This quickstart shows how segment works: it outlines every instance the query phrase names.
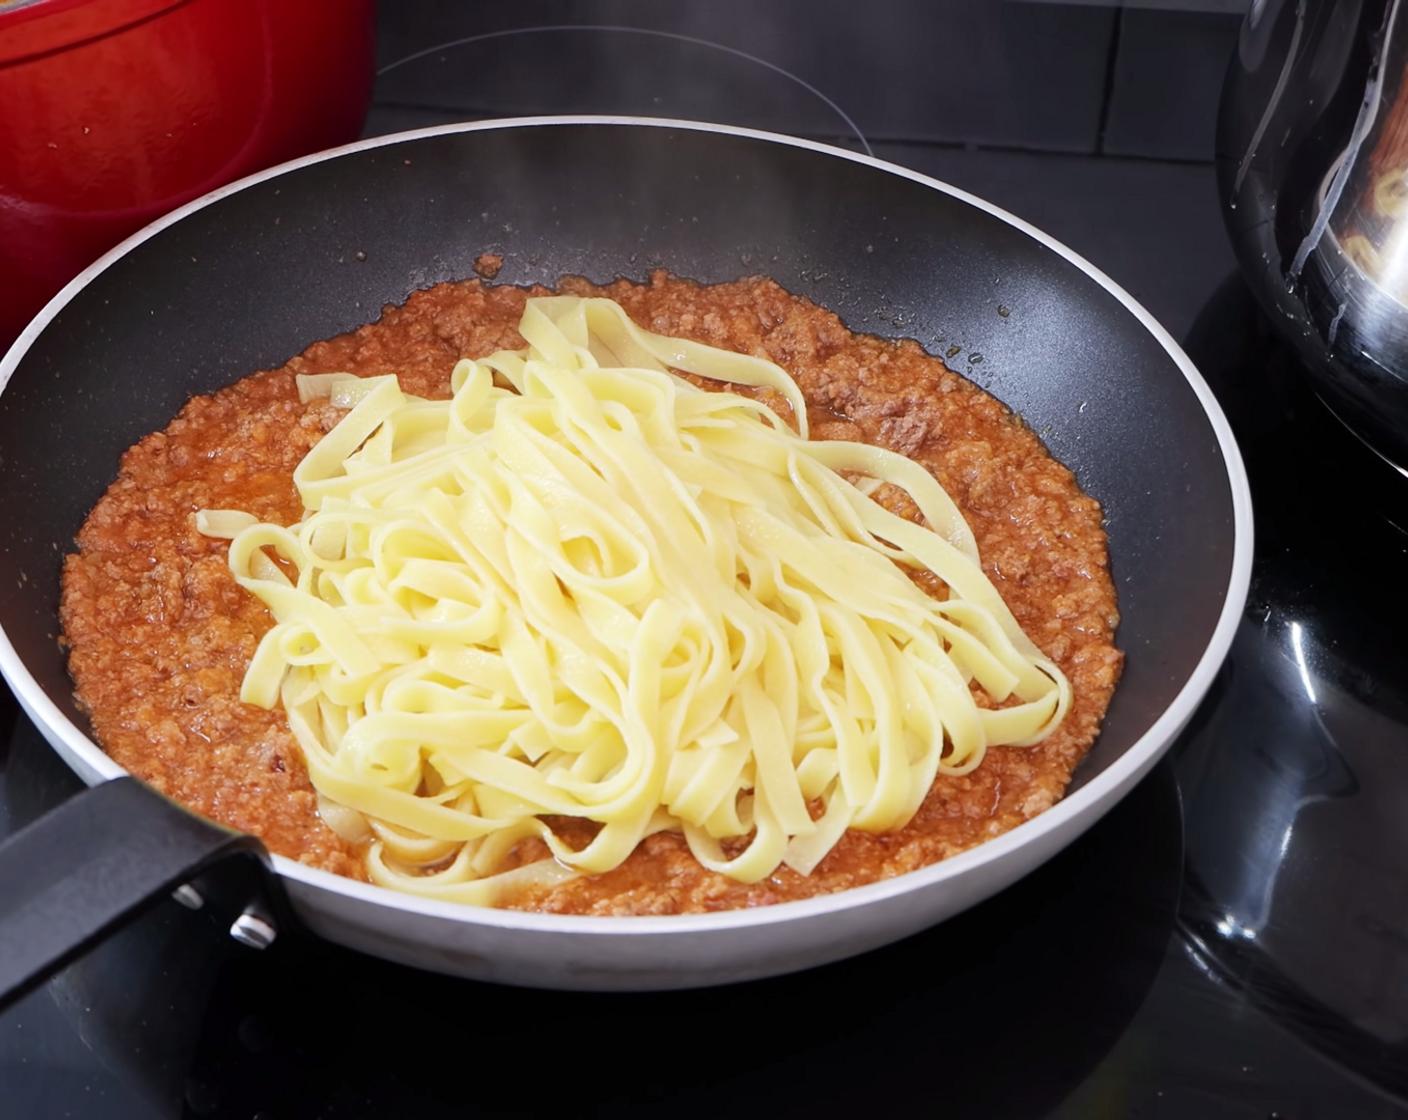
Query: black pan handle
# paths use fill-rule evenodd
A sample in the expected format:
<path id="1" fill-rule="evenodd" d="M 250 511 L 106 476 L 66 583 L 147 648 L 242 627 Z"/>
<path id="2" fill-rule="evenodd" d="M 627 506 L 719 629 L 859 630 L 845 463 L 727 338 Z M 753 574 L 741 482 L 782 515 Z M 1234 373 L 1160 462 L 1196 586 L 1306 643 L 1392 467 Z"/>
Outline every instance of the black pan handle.
<path id="1" fill-rule="evenodd" d="M 133 778 L 119 778 L 81 792 L 0 844 L 0 1010 L 23 995 L 151 904 L 177 890 L 221 861 L 237 856 L 256 859 L 268 866 L 268 854 L 259 840 L 200 818 Z M 253 912 L 241 916 L 257 943 L 261 920 L 271 940 L 273 927 Z M 201 896 L 185 889 L 183 901 L 200 906 Z"/>

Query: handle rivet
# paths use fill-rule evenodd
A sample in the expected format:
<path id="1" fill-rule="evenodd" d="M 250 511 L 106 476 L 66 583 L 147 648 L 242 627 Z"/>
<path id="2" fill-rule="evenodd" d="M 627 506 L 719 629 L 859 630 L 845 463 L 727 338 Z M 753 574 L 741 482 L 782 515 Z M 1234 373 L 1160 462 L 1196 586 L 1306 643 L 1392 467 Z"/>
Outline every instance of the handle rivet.
<path id="1" fill-rule="evenodd" d="M 273 924 L 257 915 L 247 911 L 239 916 L 230 928 L 230 936 L 237 941 L 251 948 L 261 950 L 268 948 L 277 937 L 277 931 Z"/>
<path id="2" fill-rule="evenodd" d="M 185 907 L 192 910 L 200 910 L 204 904 L 204 898 L 196 889 L 189 884 L 181 884 L 172 893 L 173 899 Z"/>

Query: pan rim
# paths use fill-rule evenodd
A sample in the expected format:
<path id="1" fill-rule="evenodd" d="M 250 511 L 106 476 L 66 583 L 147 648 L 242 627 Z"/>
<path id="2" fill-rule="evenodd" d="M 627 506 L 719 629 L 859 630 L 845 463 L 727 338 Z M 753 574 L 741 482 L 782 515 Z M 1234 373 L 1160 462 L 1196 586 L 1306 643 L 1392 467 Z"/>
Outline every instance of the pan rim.
<path id="1" fill-rule="evenodd" d="M 1123 307 L 1166 353 L 1191 387 L 1215 435 L 1229 486 L 1233 517 L 1233 552 L 1222 607 L 1210 639 L 1188 679 L 1159 717 L 1107 768 L 1040 815 L 965 852 L 904 875 L 828 895 L 752 909 L 685 915 L 609 917 L 543 914 L 471 906 L 405 894 L 311 868 L 283 856 L 273 855 L 273 866 L 282 878 L 364 903 L 434 919 L 513 930 L 597 935 L 687 933 L 780 925 L 845 912 L 934 887 L 994 863 L 1023 848 L 1042 850 L 1042 837 L 1064 831 L 1063 846 L 1093 824 L 1157 763 L 1202 701 L 1230 649 L 1250 589 L 1254 525 L 1249 482 L 1230 424 L 1205 380 L 1168 331 L 1124 289 L 1074 250 L 1017 216 L 965 190 L 879 158 L 811 140 L 754 129 L 696 121 L 610 115 L 558 115 L 459 122 L 368 138 L 292 160 L 227 184 L 164 215 L 111 249 L 67 284 L 24 329 L 0 361 L 0 396 L 29 347 L 65 306 L 98 275 L 147 240 L 195 212 L 254 185 L 340 156 L 437 136 L 469 132 L 571 125 L 645 127 L 720 134 L 807 150 L 865 165 L 945 194 L 990 215 L 1030 237 L 1084 273 Z M 38 725 L 69 766 L 89 785 L 129 775 L 57 707 L 39 686 L 0 627 L 0 666 L 25 714 Z"/>

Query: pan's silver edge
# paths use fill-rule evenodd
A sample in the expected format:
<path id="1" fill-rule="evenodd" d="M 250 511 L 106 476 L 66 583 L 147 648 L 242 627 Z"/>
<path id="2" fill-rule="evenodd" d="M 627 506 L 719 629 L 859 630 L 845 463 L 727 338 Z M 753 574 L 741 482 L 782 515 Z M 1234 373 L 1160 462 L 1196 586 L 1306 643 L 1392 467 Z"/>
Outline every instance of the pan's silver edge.
<path id="1" fill-rule="evenodd" d="M 813 141 L 753 129 L 671 119 L 584 115 L 529 117 L 449 124 L 367 139 L 293 160 L 228 184 L 165 215 L 110 250 L 66 285 L 25 329 L 0 362 L 0 395 L 28 347 L 79 290 L 128 252 L 186 216 L 244 189 L 294 170 L 347 154 L 422 138 L 464 132 L 549 125 L 617 125 L 719 133 L 808 150 L 870 166 L 957 198 L 1025 233 L 1086 274 L 1128 310 L 1170 356 L 1198 398 L 1214 430 L 1228 475 L 1234 518 L 1234 549 L 1226 597 L 1211 639 L 1189 679 L 1159 719 L 1107 769 L 1040 816 L 972 850 L 904 876 L 828 896 L 745 911 L 659 917 L 576 917 L 478 909 L 405 895 L 356 882 L 276 856 L 273 863 L 280 874 L 310 888 L 409 913 L 526 932 L 654 935 L 802 922 L 922 890 L 993 863 L 1028 845 L 1053 853 L 1082 833 L 1155 765 L 1193 715 L 1229 651 L 1250 588 L 1253 526 L 1250 489 L 1243 461 L 1227 419 L 1204 379 L 1176 341 L 1130 294 L 1082 256 L 1019 217 L 961 189 L 887 161 Z M 90 785 L 125 773 L 50 701 L 19 659 L 7 636 L 0 630 L 0 667 L 23 708 L 69 765 Z"/>

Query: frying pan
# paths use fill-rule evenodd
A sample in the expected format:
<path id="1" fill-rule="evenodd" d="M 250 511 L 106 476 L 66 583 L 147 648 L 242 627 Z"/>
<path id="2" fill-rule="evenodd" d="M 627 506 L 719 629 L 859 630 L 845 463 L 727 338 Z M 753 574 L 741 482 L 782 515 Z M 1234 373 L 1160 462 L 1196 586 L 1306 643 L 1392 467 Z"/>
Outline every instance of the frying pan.
<path id="1" fill-rule="evenodd" d="M 223 858 L 259 851 L 256 843 L 184 812 L 127 778 L 94 743 L 72 693 L 56 626 L 60 559 L 130 443 L 167 423 L 187 398 L 283 362 L 313 341 L 354 328 L 419 288 L 470 275 L 480 253 L 502 253 L 501 284 L 555 283 L 562 275 L 643 280 L 654 267 L 706 283 L 760 273 L 838 313 L 853 330 L 918 340 L 1011 405 L 1105 506 L 1127 666 L 1100 736 L 1059 805 L 1009 833 L 933 867 L 840 894 L 742 912 L 650 918 L 586 918 L 483 910 L 403 896 L 272 857 L 272 898 L 244 903 L 234 931 L 253 944 L 277 934 L 282 896 L 300 923 L 325 938 L 402 963 L 476 979 L 579 990 L 694 987 L 796 971 L 896 940 L 972 906 L 1041 864 L 1095 822 L 1152 766 L 1193 713 L 1228 648 L 1250 581 L 1251 509 L 1244 471 L 1228 426 L 1202 379 L 1168 335 L 1126 294 L 1064 246 L 980 200 L 891 164 L 797 139 L 696 123 L 615 118 L 542 118 L 452 126 L 367 141 L 250 177 L 173 213 L 104 257 L 51 302 L 0 364 L 0 625 L 0 665 L 24 708 L 61 756 L 93 788 L 0 848 L 0 966 L 23 959 L 29 972 L 1 979 L 23 988 L 143 902 L 196 879 L 181 895 L 196 904 Z"/>

